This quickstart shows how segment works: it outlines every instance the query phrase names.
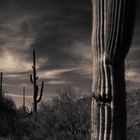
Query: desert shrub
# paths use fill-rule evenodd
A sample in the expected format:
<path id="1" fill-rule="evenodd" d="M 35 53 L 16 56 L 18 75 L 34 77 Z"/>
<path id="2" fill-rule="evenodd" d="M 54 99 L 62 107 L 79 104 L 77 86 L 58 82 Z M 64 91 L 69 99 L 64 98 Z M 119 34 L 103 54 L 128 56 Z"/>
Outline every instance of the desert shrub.
<path id="1" fill-rule="evenodd" d="M 90 140 L 90 106 L 91 98 L 89 97 L 80 98 L 75 95 L 74 91 L 68 88 L 68 89 L 59 90 L 58 96 L 54 98 L 51 102 L 44 102 L 40 105 L 38 113 L 38 120 L 35 122 L 32 118 L 32 116 L 24 115 L 22 108 L 17 109 L 12 99 L 8 97 L 4 97 L 4 98 L 0 103 L 0 140 L 82 140 Z M 127 128 L 128 140 L 139 140 L 140 124 L 140 110 L 139 112 L 140 104 L 140 90 L 132 90 L 127 93 Z M 28 114 L 28 112 L 25 113 Z"/>
<path id="2" fill-rule="evenodd" d="M 0 136 L 6 136 L 10 134 L 14 134 L 15 129 L 16 113 L 16 107 L 14 101 L 12 100 L 13 99 L 7 96 L 3 96 L 3 97 L 0 101 Z"/>
<path id="3" fill-rule="evenodd" d="M 43 103 L 41 104 L 40 109 L 39 116 L 39 120 L 41 124 L 44 129 L 46 137 L 49 138 L 51 137 L 59 140 L 59 139 L 63 140 L 67 139 L 71 140 L 75 139 L 76 140 L 80 140 L 82 137 L 82 140 L 87 139 L 89 135 L 90 123 L 90 98 L 80 99 L 76 98 L 75 95 L 71 89 L 65 89 L 60 91 L 59 92 L 59 96 L 53 99 L 54 100 L 50 103 L 52 104 Z"/>

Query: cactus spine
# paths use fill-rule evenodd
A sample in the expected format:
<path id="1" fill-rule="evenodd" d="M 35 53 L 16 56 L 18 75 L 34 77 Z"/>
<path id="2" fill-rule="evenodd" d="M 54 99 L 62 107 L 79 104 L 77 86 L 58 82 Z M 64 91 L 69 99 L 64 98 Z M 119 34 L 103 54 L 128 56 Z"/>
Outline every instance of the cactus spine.
<path id="1" fill-rule="evenodd" d="M 33 64 L 32 68 L 33 70 L 33 74 L 30 75 L 30 79 L 32 84 L 33 84 L 33 113 L 34 119 L 36 119 L 37 111 L 37 104 L 41 101 L 43 93 L 44 83 L 44 82 L 43 80 L 41 86 L 40 95 L 39 92 L 38 94 L 39 90 L 37 82 L 38 78 L 36 74 L 36 59 L 35 50 L 33 50 Z"/>
<path id="2" fill-rule="evenodd" d="M 135 1 L 129 0 L 92 0 L 93 4 L 93 33 L 92 39 L 93 61 L 93 74 L 94 76 L 92 90 L 91 118 L 91 140 L 126 140 L 126 111 L 125 78 L 124 61 L 129 49 L 131 42 L 134 21 Z"/>

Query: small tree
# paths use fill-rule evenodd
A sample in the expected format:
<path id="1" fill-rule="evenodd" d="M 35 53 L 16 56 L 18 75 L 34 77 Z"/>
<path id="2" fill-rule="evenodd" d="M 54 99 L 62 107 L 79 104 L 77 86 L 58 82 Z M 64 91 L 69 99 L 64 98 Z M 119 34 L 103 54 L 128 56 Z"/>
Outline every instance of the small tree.
<path id="1" fill-rule="evenodd" d="M 47 138 L 50 137 L 50 139 L 58 139 L 67 140 L 65 139 L 87 140 L 89 137 L 90 121 L 90 110 L 86 110 L 90 107 L 90 98 L 86 97 L 88 98 L 79 99 L 78 96 L 76 100 L 74 89 L 73 91 L 72 88 L 67 88 L 57 91 L 59 95 L 55 98 L 53 100 L 50 104 L 44 104 L 46 103 L 41 104 L 40 109 L 39 118 L 43 128 L 46 133 L 47 131 L 46 136 Z"/>

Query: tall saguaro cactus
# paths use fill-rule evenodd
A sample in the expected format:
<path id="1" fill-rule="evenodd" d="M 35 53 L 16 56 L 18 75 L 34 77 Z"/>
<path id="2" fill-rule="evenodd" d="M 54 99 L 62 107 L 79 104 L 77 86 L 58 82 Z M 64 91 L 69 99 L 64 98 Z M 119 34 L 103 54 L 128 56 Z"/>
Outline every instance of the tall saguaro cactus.
<path id="1" fill-rule="evenodd" d="M 36 61 L 35 50 L 33 50 L 33 67 L 32 65 L 33 70 L 33 74 L 31 75 L 30 76 L 31 83 L 33 84 L 33 91 L 34 89 L 33 98 L 33 113 L 34 119 L 36 119 L 37 111 L 37 104 L 41 101 L 43 93 L 44 83 L 44 81 L 42 81 L 40 92 L 40 93 L 39 95 L 39 90 L 37 82 L 38 78 L 36 74 Z"/>
<path id="2" fill-rule="evenodd" d="M 135 1 L 129 0 L 92 0 L 93 8 L 93 32 L 92 39 L 93 61 L 93 80 L 92 93 L 91 116 L 91 121 L 92 125 L 91 132 L 91 140 L 126 140 L 126 109 L 125 80 L 124 61 L 129 49 L 131 41 L 132 36 L 135 6 Z"/>

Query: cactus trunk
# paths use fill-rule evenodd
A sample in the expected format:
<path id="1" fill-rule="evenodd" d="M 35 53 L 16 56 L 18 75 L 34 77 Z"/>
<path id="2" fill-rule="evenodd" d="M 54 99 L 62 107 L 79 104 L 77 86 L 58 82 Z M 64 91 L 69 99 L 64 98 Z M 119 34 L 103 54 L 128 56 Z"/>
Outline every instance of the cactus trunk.
<path id="1" fill-rule="evenodd" d="M 124 62 L 130 46 L 132 36 L 134 16 L 135 6 L 135 2 L 131 0 L 92 0 L 93 4 L 93 32 L 92 39 L 93 61 L 93 81 L 92 92 L 91 115 L 91 140 L 126 140 L 126 104 L 125 97 L 126 99 L 125 90 L 125 79 Z"/>
<path id="2" fill-rule="evenodd" d="M 36 89 L 36 85 L 37 87 L 36 82 L 36 63 L 35 50 L 33 50 L 33 81 L 34 81 L 33 85 L 34 89 L 33 87 L 34 93 L 33 98 L 34 102 L 33 105 L 34 103 L 33 108 L 35 114 L 37 111 L 37 103 L 36 99 L 37 101 L 36 93 L 37 95 Z"/>

